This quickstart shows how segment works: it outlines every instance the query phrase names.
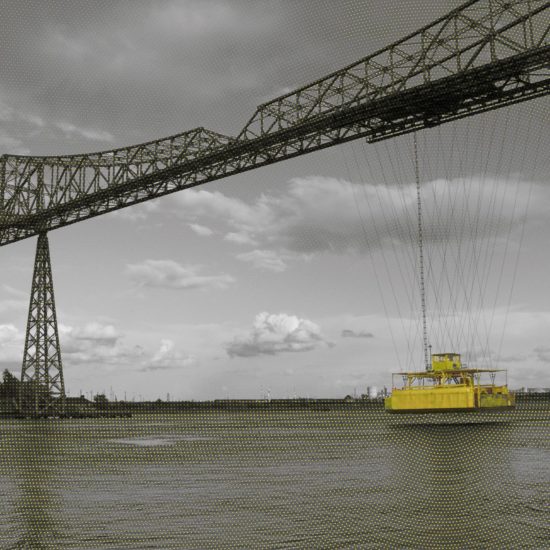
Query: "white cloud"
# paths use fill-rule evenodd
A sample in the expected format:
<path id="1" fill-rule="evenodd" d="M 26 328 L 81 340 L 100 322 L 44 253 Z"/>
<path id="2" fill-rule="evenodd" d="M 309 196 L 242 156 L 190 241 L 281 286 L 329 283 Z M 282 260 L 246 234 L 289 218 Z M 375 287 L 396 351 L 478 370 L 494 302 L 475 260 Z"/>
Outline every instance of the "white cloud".
<path id="1" fill-rule="evenodd" d="M 63 356 L 68 364 L 92 364 L 101 367 L 109 367 L 124 366 L 133 370 L 146 371 L 175 368 L 189 366 L 196 363 L 196 358 L 191 355 L 184 354 L 177 350 L 173 341 L 169 339 L 161 339 L 159 348 L 155 350 L 128 342 L 113 325 L 107 325 L 97 322 L 93 322 L 82 327 L 74 326 L 59 325 L 60 343 Z"/>
<path id="2" fill-rule="evenodd" d="M 159 209 L 159 202 L 155 200 L 149 200 L 149 201 L 126 208 L 121 209 L 110 213 L 110 216 L 117 217 L 121 219 L 133 221 L 140 221 L 149 217 L 149 215 L 155 212 Z"/>
<path id="3" fill-rule="evenodd" d="M 68 122 L 63 121 L 55 123 L 55 126 L 63 132 L 68 139 L 76 135 L 85 139 L 93 141 L 111 142 L 114 141 L 114 136 L 108 132 L 104 131 L 87 128 L 79 127 Z"/>
<path id="4" fill-rule="evenodd" d="M 213 235 L 214 231 L 209 228 L 205 226 L 199 224 L 189 223 L 188 225 L 192 230 L 194 232 L 198 235 L 201 236 L 209 236 Z"/>
<path id="5" fill-rule="evenodd" d="M 240 260 L 252 264 L 253 267 L 277 272 L 284 272 L 288 267 L 281 255 L 274 251 L 268 250 L 259 250 L 257 249 L 250 252 L 240 254 L 235 257 Z"/>
<path id="6" fill-rule="evenodd" d="M 242 245 L 247 245 L 256 246 L 258 243 L 247 234 L 245 233 L 229 232 L 224 236 L 224 240 L 237 244 Z"/>
<path id="7" fill-rule="evenodd" d="M 283 313 L 277 314 L 270 314 L 265 311 L 257 315 L 254 321 L 252 329 L 247 335 L 237 337 L 225 347 L 229 357 L 249 357 L 261 355 L 274 355 L 284 352 L 298 352 L 309 351 L 327 344 L 321 333 L 320 327 L 311 321 Z"/>
<path id="8" fill-rule="evenodd" d="M 119 364 L 130 358 L 140 357 L 141 352 L 125 345 L 120 339 L 120 335 L 113 325 L 107 325 L 97 322 L 91 322 L 82 327 L 59 324 L 58 328 L 62 357 L 66 358 L 68 363 L 79 364 L 88 364 L 92 363 L 105 364 Z"/>
<path id="9" fill-rule="evenodd" d="M 229 197 L 218 191 L 208 191 L 201 189 L 189 189 L 177 194 L 177 200 L 183 208 L 178 208 L 178 212 L 183 212 L 186 216 L 195 219 L 205 218 L 214 221 L 221 221 L 236 229 L 239 234 L 248 236 L 262 227 L 269 228 L 273 223 L 273 209 L 268 198 L 263 196 L 254 204 L 249 204 L 238 198 Z"/>
<path id="10" fill-rule="evenodd" d="M 159 370 L 172 369 L 194 365 L 196 362 L 196 357 L 184 354 L 177 350 L 173 341 L 169 339 L 162 339 L 161 342 L 160 347 L 155 353 L 149 362 L 148 360 L 142 369 L 144 371 Z"/>
<path id="11" fill-rule="evenodd" d="M 213 275 L 206 275 L 200 274 L 201 266 L 183 266 L 172 260 L 147 260 L 139 264 L 129 264 L 127 267 L 127 272 L 131 279 L 143 286 L 160 288 L 179 289 L 213 288 L 224 289 L 234 282 L 234 278 L 227 274 Z"/>

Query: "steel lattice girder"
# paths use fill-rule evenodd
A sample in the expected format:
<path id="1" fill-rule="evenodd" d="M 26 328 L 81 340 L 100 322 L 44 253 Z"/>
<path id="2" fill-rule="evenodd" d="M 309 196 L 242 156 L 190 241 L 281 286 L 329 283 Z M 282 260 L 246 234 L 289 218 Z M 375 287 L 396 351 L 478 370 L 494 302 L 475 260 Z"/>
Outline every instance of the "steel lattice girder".
<path id="1" fill-rule="evenodd" d="M 25 343 L 21 379 L 19 402 L 21 414 L 33 416 L 56 416 L 63 415 L 65 406 L 65 396 L 61 356 L 57 323 L 49 247 L 47 235 L 43 233 L 38 236 Z"/>
<path id="2" fill-rule="evenodd" d="M 186 188 L 362 137 L 375 141 L 541 96 L 550 93 L 549 2 L 538 0 L 473 0 L 423 29 L 356 63 L 313 83 L 260 106 L 240 134 L 234 138 L 199 128 L 175 136 L 130 147 L 85 155 L 46 157 L 29 157 L 6 155 L 0 158 L 0 246 L 44 232 Z"/>

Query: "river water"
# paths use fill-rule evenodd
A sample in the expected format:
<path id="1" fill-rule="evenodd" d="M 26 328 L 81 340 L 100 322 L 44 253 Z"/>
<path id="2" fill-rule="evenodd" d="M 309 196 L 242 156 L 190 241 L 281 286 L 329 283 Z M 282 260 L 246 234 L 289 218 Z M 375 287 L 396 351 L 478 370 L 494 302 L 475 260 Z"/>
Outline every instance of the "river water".
<path id="1" fill-rule="evenodd" d="M 496 422 L 433 424 L 428 420 L 413 424 L 382 412 L 350 407 L 338 410 L 209 412 L 140 416 L 127 419 L 40 421 L 0 420 L 0 548 L 127 548 L 461 548 L 550 548 L 550 404 L 495 417 Z"/>

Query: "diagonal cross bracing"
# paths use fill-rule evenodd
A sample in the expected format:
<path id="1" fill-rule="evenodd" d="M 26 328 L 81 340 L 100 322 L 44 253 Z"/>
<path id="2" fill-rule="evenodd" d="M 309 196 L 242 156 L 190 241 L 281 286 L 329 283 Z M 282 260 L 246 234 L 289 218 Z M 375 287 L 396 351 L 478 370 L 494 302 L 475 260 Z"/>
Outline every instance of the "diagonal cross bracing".
<path id="1" fill-rule="evenodd" d="M 319 80 L 260 106 L 237 137 L 233 138 L 200 128 L 167 138 L 125 148 L 83 155 L 36 157 L 5 155 L 0 158 L 0 246 L 173 192 L 362 137 L 376 141 L 545 95 L 550 92 L 550 3 L 542 0 L 471 0 L 433 23 L 378 52 Z"/>
<path id="2" fill-rule="evenodd" d="M 57 322 L 49 247 L 47 235 L 43 233 L 38 237 L 31 293 L 22 369 L 19 401 L 20 413 L 24 416 L 40 417 L 61 416 L 65 413 L 65 396 L 62 365 Z"/>

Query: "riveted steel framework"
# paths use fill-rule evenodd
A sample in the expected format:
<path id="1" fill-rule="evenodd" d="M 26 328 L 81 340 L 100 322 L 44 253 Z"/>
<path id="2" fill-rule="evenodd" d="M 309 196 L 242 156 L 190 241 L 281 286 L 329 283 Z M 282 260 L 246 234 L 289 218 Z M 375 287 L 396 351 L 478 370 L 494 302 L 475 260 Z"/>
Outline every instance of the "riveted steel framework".
<path id="1" fill-rule="evenodd" d="M 65 411 L 65 397 L 62 364 L 57 323 L 52 274 L 48 238 L 43 232 L 38 237 L 26 334 L 20 389 L 19 407 L 22 415 L 35 417 L 62 416 Z"/>
<path id="2" fill-rule="evenodd" d="M 413 34 L 368 57 L 310 84 L 260 106 L 238 136 L 233 138 L 200 128 L 148 143 L 90 154 L 44 157 L 5 155 L 0 158 L 0 246 L 47 231 L 183 189 L 362 137 L 375 141 L 548 94 L 550 90 L 549 2 L 541 0 L 473 0 Z"/>
<path id="3" fill-rule="evenodd" d="M 50 156 L 45 157 L 6 155 L 0 156 L 0 246 L 174 192 L 362 137 L 372 142 L 546 95 L 550 92 L 550 2 L 542 0 L 470 0 L 445 16 L 397 42 L 357 62 L 314 82 L 259 106 L 249 121 L 235 138 L 201 128 L 142 144 L 89 154 Z"/>

